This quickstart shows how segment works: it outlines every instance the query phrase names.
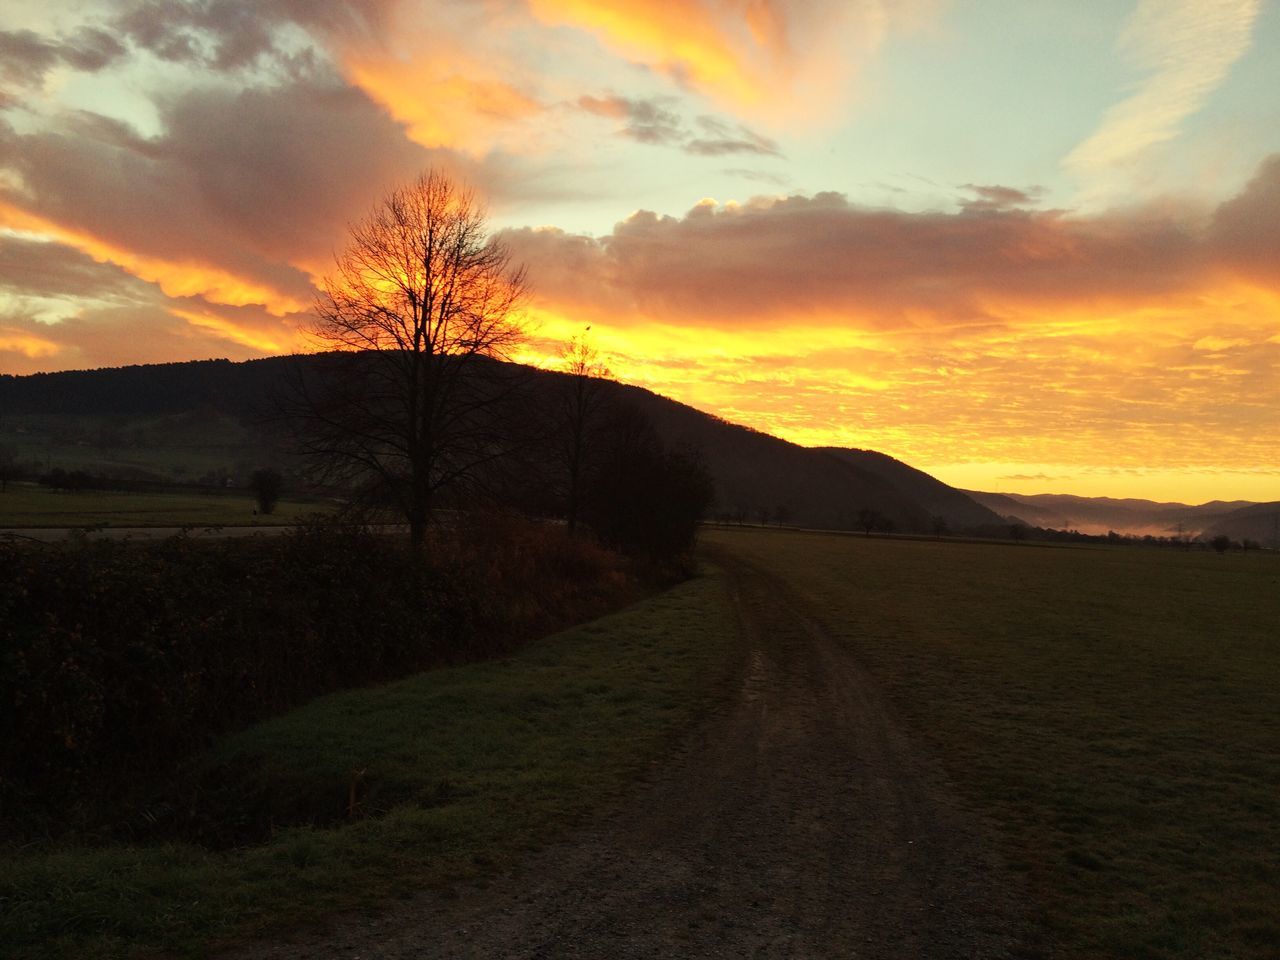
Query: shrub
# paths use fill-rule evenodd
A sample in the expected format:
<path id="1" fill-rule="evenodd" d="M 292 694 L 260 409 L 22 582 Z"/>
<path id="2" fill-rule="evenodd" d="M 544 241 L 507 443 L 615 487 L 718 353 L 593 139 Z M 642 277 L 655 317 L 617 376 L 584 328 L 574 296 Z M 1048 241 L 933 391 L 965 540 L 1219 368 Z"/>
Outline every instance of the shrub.
<path id="1" fill-rule="evenodd" d="M 22 832 L 107 820 L 170 774 L 175 760 L 210 743 L 217 735 L 333 690 L 394 678 L 432 666 L 498 652 L 538 632 L 603 610 L 631 589 L 616 558 L 595 547 L 571 542 L 563 530 L 492 521 L 486 526 L 442 533 L 422 561 L 400 544 L 347 525 L 315 524 L 285 536 L 198 541 L 180 537 L 156 543 L 97 541 L 74 545 L 34 547 L 0 543 L 0 820 Z"/>

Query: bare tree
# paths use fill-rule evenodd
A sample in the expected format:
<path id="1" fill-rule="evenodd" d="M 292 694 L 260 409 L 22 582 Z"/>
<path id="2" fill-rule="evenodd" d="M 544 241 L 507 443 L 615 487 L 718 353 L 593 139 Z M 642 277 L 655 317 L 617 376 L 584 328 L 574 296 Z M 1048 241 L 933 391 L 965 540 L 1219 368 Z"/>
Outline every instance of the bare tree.
<path id="1" fill-rule="evenodd" d="M 505 245 L 487 236 L 484 212 L 472 191 L 432 170 L 410 184 L 390 192 L 366 218 L 350 227 L 349 242 L 317 299 L 314 338 L 322 349 L 343 352 L 332 360 L 324 386 L 303 391 L 301 445 L 323 480 L 345 484 L 394 507 L 407 521 L 413 546 L 421 547 L 438 492 L 472 478 L 503 452 L 495 430 L 500 419 L 495 412 L 505 393 L 495 387 L 499 364 L 486 362 L 505 359 L 524 336 L 523 305 L 526 289 L 524 268 L 513 265 Z"/>
<path id="2" fill-rule="evenodd" d="M 587 483 L 588 458 L 594 440 L 601 427 L 607 404 L 607 381 L 612 374 L 587 336 L 589 325 L 582 333 L 572 337 L 561 351 L 562 369 L 569 377 L 562 398 L 562 439 L 561 450 L 565 470 L 566 520 L 570 536 L 575 533 Z"/>

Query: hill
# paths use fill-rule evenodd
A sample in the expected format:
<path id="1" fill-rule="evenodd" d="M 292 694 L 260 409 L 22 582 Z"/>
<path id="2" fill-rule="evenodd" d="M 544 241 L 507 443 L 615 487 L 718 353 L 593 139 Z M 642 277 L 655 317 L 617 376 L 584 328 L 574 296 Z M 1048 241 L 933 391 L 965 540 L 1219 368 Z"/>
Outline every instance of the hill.
<path id="1" fill-rule="evenodd" d="M 1204 535 L 1209 538 L 1219 535 L 1225 535 L 1236 541 L 1249 539 L 1272 549 L 1280 550 L 1280 501 L 1253 504 L 1216 515 L 1210 519 Z"/>
<path id="2" fill-rule="evenodd" d="M 877 451 L 847 448 L 820 448 L 831 455 L 879 477 L 922 507 L 932 516 L 941 516 L 951 527 L 976 527 L 1001 524 L 1004 518 L 996 511 L 979 503 L 971 496 L 946 484 L 934 477 L 899 460 Z"/>
<path id="3" fill-rule="evenodd" d="M 8 443 L 22 462 L 160 479 L 241 477 L 258 465 L 281 462 L 281 442 L 262 418 L 270 412 L 278 385 L 325 362 L 323 356 L 269 358 L 236 363 L 213 360 L 0 378 L 0 443 Z M 1002 521 L 1000 517 L 959 491 L 912 467 L 874 451 L 806 448 L 721 419 L 638 387 L 611 383 L 616 398 L 640 408 L 666 441 L 699 449 L 717 484 L 717 512 L 755 519 L 765 513 L 799 526 L 854 529 L 860 510 L 875 510 L 903 531 L 928 531 L 934 516 L 942 516 L 954 531 Z M 562 374 L 532 370 L 535 392 L 551 393 Z"/>
<path id="4" fill-rule="evenodd" d="M 968 491 L 973 499 L 1003 516 L 1015 516 L 1022 521 L 1045 528 L 1078 530 L 1090 534 L 1103 534 L 1113 530 L 1121 534 L 1163 536 L 1182 534 L 1188 536 L 1202 535 L 1213 527 L 1218 518 L 1255 505 L 1247 501 L 1212 501 L 1197 505 L 1139 499 L 1093 498 L 1059 494 L 1029 495 Z"/>

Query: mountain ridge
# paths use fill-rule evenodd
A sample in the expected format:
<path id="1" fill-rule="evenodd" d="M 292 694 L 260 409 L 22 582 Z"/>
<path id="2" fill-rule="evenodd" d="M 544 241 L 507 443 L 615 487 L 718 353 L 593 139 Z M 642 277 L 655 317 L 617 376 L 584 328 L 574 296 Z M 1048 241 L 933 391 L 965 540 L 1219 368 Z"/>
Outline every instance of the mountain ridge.
<path id="1" fill-rule="evenodd" d="M 140 448 L 140 422 L 151 423 L 148 443 L 163 447 L 167 431 L 181 428 L 188 447 L 195 445 L 202 429 L 229 437 L 223 450 L 235 450 L 234 425 L 238 423 L 245 457 L 272 457 L 270 440 L 250 423 L 270 408 L 273 388 L 300 367 L 304 372 L 324 362 L 324 354 L 265 358 L 247 361 L 211 360 L 0 377 L 0 419 L 19 420 L 17 442 L 30 452 L 45 441 L 46 467 L 54 461 L 49 436 L 59 436 L 58 457 L 73 466 L 77 459 L 124 470 Z M 736 424 L 641 387 L 609 381 L 607 389 L 615 398 L 640 408 L 666 442 L 698 448 L 716 482 L 717 513 L 756 518 L 764 515 L 799 526 L 856 529 L 861 511 L 873 511 L 882 523 L 904 531 L 927 531 L 939 515 L 957 530 L 1002 523 L 1000 517 L 929 475 L 877 452 L 803 447 L 746 426 Z M 534 392 L 549 393 L 564 374 L 530 367 Z M 113 456 L 90 456 L 95 445 Z M 217 450 L 207 452 L 206 461 L 217 460 Z M 910 491 L 927 492 L 923 502 Z M 233 468 L 243 472 L 247 464 L 237 462 Z"/>

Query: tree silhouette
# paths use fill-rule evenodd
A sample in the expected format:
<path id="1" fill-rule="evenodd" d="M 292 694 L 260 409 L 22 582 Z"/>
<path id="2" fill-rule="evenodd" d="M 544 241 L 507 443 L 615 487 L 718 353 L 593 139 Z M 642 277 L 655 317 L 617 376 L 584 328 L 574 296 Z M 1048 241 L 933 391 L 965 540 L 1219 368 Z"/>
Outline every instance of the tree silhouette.
<path id="1" fill-rule="evenodd" d="M 869 536 L 872 531 L 883 526 L 886 519 L 880 511 L 869 508 L 863 508 L 858 511 L 857 518 L 858 526 L 864 530 L 864 535 Z"/>
<path id="2" fill-rule="evenodd" d="M 438 492 L 471 479 L 502 454 L 500 405 L 511 398 L 500 363 L 524 337 L 525 269 L 513 265 L 505 245 L 487 236 L 484 213 L 471 190 L 432 170 L 408 185 L 391 191 L 366 218 L 350 227 L 349 242 L 317 299 L 314 339 L 321 348 L 343 352 L 329 364 L 322 385 L 301 382 L 294 410 L 301 414 L 300 446 L 322 480 L 343 484 L 370 502 L 389 504 L 407 520 L 413 546 L 421 547 Z"/>
<path id="3" fill-rule="evenodd" d="M 606 383 L 611 374 L 587 336 L 589 328 L 570 339 L 561 352 L 562 369 L 568 378 L 560 398 L 560 437 L 559 449 L 565 474 L 566 523 L 571 536 L 575 533 L 586 493 L 590 455 L 598 443 L 608 402 Z"/>
<path id="4" fill-rule="evenodd" d="M 0 492 L 4 492 L 10 479 L 16 477 L 18 472 L 17 459 L 17 448 L 7 443 L 0 443 Z"/>
<path id="5" fill-rule="evenodd" d="M 636 408 L 622 403 L 610 414 L 602 448 L 596 495 L 591 498 L 587 517 L 601 542 L 648 561 L 666 565 L 692 548 L 699 522 L 715 498 L 714 482 L 696 452 L 688 449 L 670 448 L 661 442 L 648 419 Z"/>
<path id="6" fill-rule="evenodd" d="M 250 477 L 249 485 L 255 496 L 259 513 L 269 515 L 273 512 L 281 494 L 282 486 L 282 478 L 280 473 L 272 469 L 265 468 L 254 471 Z"/>

